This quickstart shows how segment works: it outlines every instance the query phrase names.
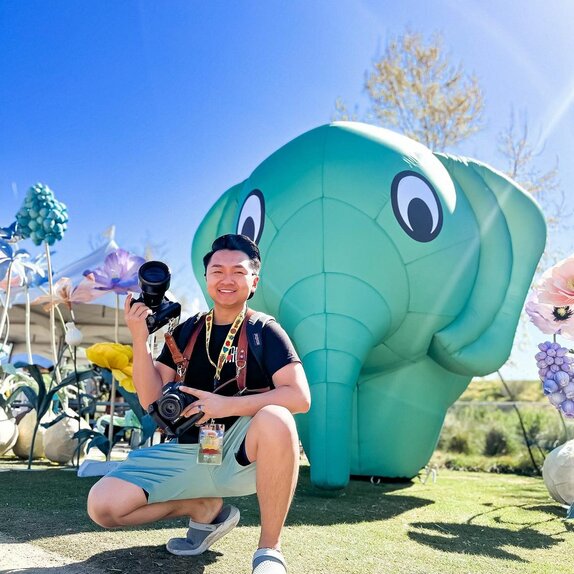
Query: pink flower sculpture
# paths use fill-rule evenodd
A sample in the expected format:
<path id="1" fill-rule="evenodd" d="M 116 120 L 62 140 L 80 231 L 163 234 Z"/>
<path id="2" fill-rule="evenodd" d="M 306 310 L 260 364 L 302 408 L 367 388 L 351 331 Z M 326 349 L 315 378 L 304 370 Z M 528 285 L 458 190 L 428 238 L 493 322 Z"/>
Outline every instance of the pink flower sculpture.
<path id="1" fill-rule="evenodd" d="M 572 309 L 568 306 L 562 307 L 557 307 L 552 304 L 542 303 L 539 291 L 532 291 L 525 306 L 525 309 L 531 320 L 539 330 L 546 334 L 560 334 L 570 339 L 574 339 L 574 306 Z"/>
<path id="2" fill-rule="evenodd" d="M 52 308 L 60 304 L 65 305 L 71 312 L 73 303 L 87 303 L 104 294 L 97 289 L 92 275 L 86 277 L 76 286 L 73 285 L 71 280 L 65 277 L 58 280 L 54 286 L 54 296 L 46 295 L 41 296 L 35 299 L 31 304 L 42 304 L 45 311 L 49 311 Z"/>
<path id="3" fill-rule="evenodd" d="M 84 275 L 92 273 L 95 281 L 95 289 L 107 292 L 113 292 L 124 295 L 131 291 L 139 291 L 138 280 L 138 270 L 145 261 L 144 258 L 134 255 L 122 249 L 117 249 L 107 255 L 102 267 L 84 272 Z"/>
<path id="4" fill-rule="evenodd" d="M 544 273 L 539 289 L 539 299 L 541 303 L 550 304 L 556 307 L 561 307 L 574 306 L 574 256 L 571 256 L 566 259 L 558 263 Z"/>

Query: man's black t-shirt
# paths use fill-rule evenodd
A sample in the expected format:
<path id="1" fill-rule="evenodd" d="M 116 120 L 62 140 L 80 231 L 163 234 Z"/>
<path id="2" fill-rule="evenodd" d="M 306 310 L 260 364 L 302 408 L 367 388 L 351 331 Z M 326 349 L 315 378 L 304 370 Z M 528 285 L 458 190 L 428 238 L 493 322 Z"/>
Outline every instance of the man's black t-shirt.
<path id="1" fill-rule="evenodd" d="M 273 374 L 286 365 L 300 360 L 287 334 L 276 321 L 272 320 L 266 323 L 262 331 L 262 361 L 266 374 L 261 369 L 251 350 L 248 348 L 246 383 L 247 390 L 243 394 L 248 394 L 250 390 L 273 388 L 271 378 Z M 206 331 L 204 323 L 195 344 L 185 378 L 185 385 L 205 391 L 214 392 L 214 384 L 215 368 L 209 360 L 206 351 Z M 209 353 L 213 363 L 217 363 L 219 354 L 231 325 L 217 325 L 213 324 L 209 347 Z M 236 376 L 237 345 L 239 338 L 239 332 L 235 338 L 221 373 L 219 386 Z M 192 320 L 188 319 L 174 330 L 173 335 L 178 348 L 183 352 L 195 326 Z M 181 443 L 198 443 L 199 427 L 193 426 L 177 439 Z M 156 360 L 174 369 L 175 365 L 168 347 L 165 345 Z M 234 381 L 217 392 L 225 397 L 235 395 L 239 390 L 237 384 Z M 239 417 L 215 418 L 215 422 L 225 424 L 226 432 Z"/>

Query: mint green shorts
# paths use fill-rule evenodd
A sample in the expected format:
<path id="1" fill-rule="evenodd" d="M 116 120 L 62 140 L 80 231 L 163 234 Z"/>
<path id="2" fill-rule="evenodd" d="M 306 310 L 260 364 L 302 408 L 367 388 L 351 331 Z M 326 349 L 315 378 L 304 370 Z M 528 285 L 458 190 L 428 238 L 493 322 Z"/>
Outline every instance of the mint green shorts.
<path id="1" fill-rule="evenodd" d="M 128 458 L 106 476 L 122 479 L 138 486 L 148 493 L 148 502 L 152 503 L 170 500 L 203 498 L 208 497 L 230 497 L 250 495 L 256 492 L 256 461 L 244 467 L 237 462 L 235 455 L 247 433 L 251 417 L 240 417 L 224 435 L 223 460 L 221 465 L 197 464 L 198 444 L 179 444 L 175 442 L 168 442 L 130 452 Z"/>

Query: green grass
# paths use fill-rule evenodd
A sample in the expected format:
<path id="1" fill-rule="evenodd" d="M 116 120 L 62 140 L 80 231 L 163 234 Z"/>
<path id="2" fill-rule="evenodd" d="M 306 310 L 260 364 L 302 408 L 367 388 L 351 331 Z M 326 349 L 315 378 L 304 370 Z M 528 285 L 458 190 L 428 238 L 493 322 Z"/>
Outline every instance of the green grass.
<path id="1" fill-rule="evenodd" d="M 440 573 L 494 573 L 547 574 L 571 573 L 574 525 L 564 520 L 565 510 L 550 499 L 541 479 L 509 475 L 440 471 L 437 483 L 378 484 L 353 481 L 345 491 L 334 493 L 319 492 L 310 485 L 309 467 L 304 467 L 282 541 L 291 574 Z M 138 528 L 106 531 L 91 523 L 85 512 L 86 496 L 95 479 L 77 478 L 74 472 L 49 468 L 45 470 L 0 472 L 0 530 L 21 541 L 33 544 L 111 573 L 229 574 L 250 571 L 249 565 L 259 532 L 257 502 L 255 496 L 232 500 L 242 511 L 242 519 L 238 528 L 215 545 L 212 550 L 197 558 L 178 558 L 167 553 L 163 545 L 169 537 L 184 535 L 184 520 L 169 521 Z M 13 460 L 0 458 L 0 469 L 12 468 Z M 56 574 L 55 569 L 45 568 L 44 572 Z"/>

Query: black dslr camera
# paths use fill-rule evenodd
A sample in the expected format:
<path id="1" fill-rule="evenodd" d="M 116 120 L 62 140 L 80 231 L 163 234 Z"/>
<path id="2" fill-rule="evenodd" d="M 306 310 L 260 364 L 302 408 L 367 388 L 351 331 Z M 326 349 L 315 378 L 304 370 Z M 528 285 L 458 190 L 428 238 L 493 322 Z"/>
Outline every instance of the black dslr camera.
<path id="1" fill-rule="evenodd" d="M 183 433 L 203 417 L 203 412 L 199 412 L 189 417 L 182 416 L 183 410 L 192 403 L 198 399 L 195 396 L 178 390 L 182 383 L 174 382 L 170 382 L 165 385 L 162 390 L 162 396 L 148 407 L 148 412 L 157 424 L 171 436 L 179 436 Z"/>
<path id="2" fill-rule="evenodd" d="M 165 263 L 158 261 L 148 261 L 141 266 L 138 272 L 139 283 L 141 288 L 141 296 L 131 301 L 132 305 L 137 302 L 142 302 L 153 311 L 146 319 L 149 333 L 153 333 L 165 325 L 172 319 L 179 317 L 181 310 L 181 304 L 170 300 L 165 296 L 170 284 L 171 274 L 169 268 Z"/>

